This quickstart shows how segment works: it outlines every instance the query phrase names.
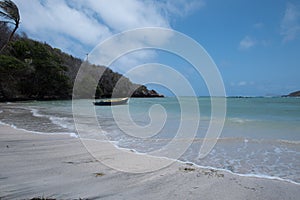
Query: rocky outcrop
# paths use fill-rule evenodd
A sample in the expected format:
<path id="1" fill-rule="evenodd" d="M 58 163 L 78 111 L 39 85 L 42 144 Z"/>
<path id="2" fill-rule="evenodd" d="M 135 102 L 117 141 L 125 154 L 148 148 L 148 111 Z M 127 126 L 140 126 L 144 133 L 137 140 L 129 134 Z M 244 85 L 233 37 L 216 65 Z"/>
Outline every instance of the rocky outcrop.
<path id="1" fill-rule="evenodd" d="M 135 90 L 132 96 L 132 97 L 141 98 L 146 98 L 144 97 L 151 98 L 164 97 L 163 95 L 159 94 L 154 90 L 148 90 L 145 86 L 141 86 L 136 90 Z"/>
<path id="2" fill-rule="evenodd" d="M 287 95 L 283 95 L 283 97 L 300 97 L 300 90 L 298 91 L 296 91 L 291 93 Z"/>

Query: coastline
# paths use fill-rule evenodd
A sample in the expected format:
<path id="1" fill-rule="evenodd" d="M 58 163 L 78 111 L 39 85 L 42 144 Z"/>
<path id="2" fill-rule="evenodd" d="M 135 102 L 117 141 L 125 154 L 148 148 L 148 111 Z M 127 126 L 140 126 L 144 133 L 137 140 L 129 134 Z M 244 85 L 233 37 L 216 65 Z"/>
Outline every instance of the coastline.
<path id="1" fill-rule="evenodd" d="M 112 199 L 138 199 L 142 198 L 149 199 L 246 199 L 297 199 L 300 194 L 299 184 L 292 183 L 282 180 L 248 176 L 242 176 L 224 171 L 199 167 L 189 163 L 175 162 L 167 167 L 157 171 L 147 173 L 135 174 L 127 173 L 114 170 L 104 165 L 100 162 L 94 159 L 86 150 L 79 139 L 65 135 L 47 135 L 30 133 L 23 130 L 18 130 L 8 126 L 0 124 L 0 146 L 1 150 L 0 181 L 0 199 L 28 199 L 36 197 L 63 199 L 91 199 L 95 198 Z M 111 156 L 111 152 L 101 152 L 108 160 Z"/>

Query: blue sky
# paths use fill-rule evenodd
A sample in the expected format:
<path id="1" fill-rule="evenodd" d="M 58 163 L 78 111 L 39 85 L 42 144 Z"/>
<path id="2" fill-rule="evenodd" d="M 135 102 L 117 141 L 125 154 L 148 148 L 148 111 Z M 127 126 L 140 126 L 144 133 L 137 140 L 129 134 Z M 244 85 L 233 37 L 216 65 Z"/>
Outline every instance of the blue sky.
<path id="1" fill-rule="evenodd" d="M 172 28 L 185 33 L 196 40 L 205 47 L 216 63 L 222 75 L 228 95 L 274 95 L 283 94 L 295 90 L 300 89 L 300 81 L 299 77 L 300 67 L 300 1 L 280 1 L 264 0 L 258 1 L 228 0 L 220 2 L 221 1 L 207 1 L 206 6 L 184 19 L 178 20 Z"/>
<path id="2" fill-rule="evenodd" d="M 41 0 L 14 0 L 20 9 L 21 17 L 20 31 L 24 31 L 29 37 L 48 43 L 73 55 L 84 59 L 87 53 L 91 51 L 98 43 L 115 34 L 129 29 L 153 26 L 170 28 L 183 33 L 192 38 L 204 47 L 217 65 L 224 81 L 227 96 L 236 95 L 254 96 L 277 95 L 284 94 L 300 89 L 300 1 L 294 0 L 255 0 L 251 1 L 241 0 L 193 0 L 189 1 L 179 0 L 146 1 L 132 0 L 113 0 L 109 1 L 87 0 Z M 135 65 L 151 62 L 157 62 L 169 65 L 179 70 L 185 69 L 189 64 L 171 55 L 157 51 L 147 51 L 119 60 L 116 70 L 123 73 Z M 195 88 L 197 95 L 207 95 L 204 83 L 198 75 L 190 76 L 194 73 L 187 76 Z"/>

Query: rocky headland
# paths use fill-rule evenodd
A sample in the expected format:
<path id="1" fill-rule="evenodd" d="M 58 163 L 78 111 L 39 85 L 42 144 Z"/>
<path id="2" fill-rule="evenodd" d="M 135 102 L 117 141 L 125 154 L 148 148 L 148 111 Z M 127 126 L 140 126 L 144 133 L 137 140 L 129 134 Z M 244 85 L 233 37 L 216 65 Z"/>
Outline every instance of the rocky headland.
<path id="1" fill-rule="evenodd" d="M 283 95 L 283 97 L 300 97 L 300 90 L 298 91 L 297 91 L 290 93 L 287 95 Z"/>

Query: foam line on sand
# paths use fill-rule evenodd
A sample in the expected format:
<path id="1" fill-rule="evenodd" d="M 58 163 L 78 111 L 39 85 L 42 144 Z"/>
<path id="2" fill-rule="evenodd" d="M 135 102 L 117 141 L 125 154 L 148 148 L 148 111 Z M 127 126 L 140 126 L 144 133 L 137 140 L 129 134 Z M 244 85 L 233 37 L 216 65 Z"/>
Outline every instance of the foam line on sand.
<path id="1" fill-rule="evenodd" d="M 300 195 L 300 186 L 295 184 L 284 181 L 252 177 L 244 177 L 218 170 L 201 168 L 192 164 L 176 162 L 165 168 L 152 172 L 135 174 L 118 171 L 110 168 L 104 165 L 89 154 L 80 140 L 66 135 L 42 135 L 30 133 L 23 130 L 17 130 L 5 125 L 0 125 L 0 199 L 29 199 L 35 197 L 62 199 L 154 199 L 259 199 L 297 199 Z M 113 159 L 112 152 L 108 149 L 102 148 L 101 158 L 106 159 Z"/>

